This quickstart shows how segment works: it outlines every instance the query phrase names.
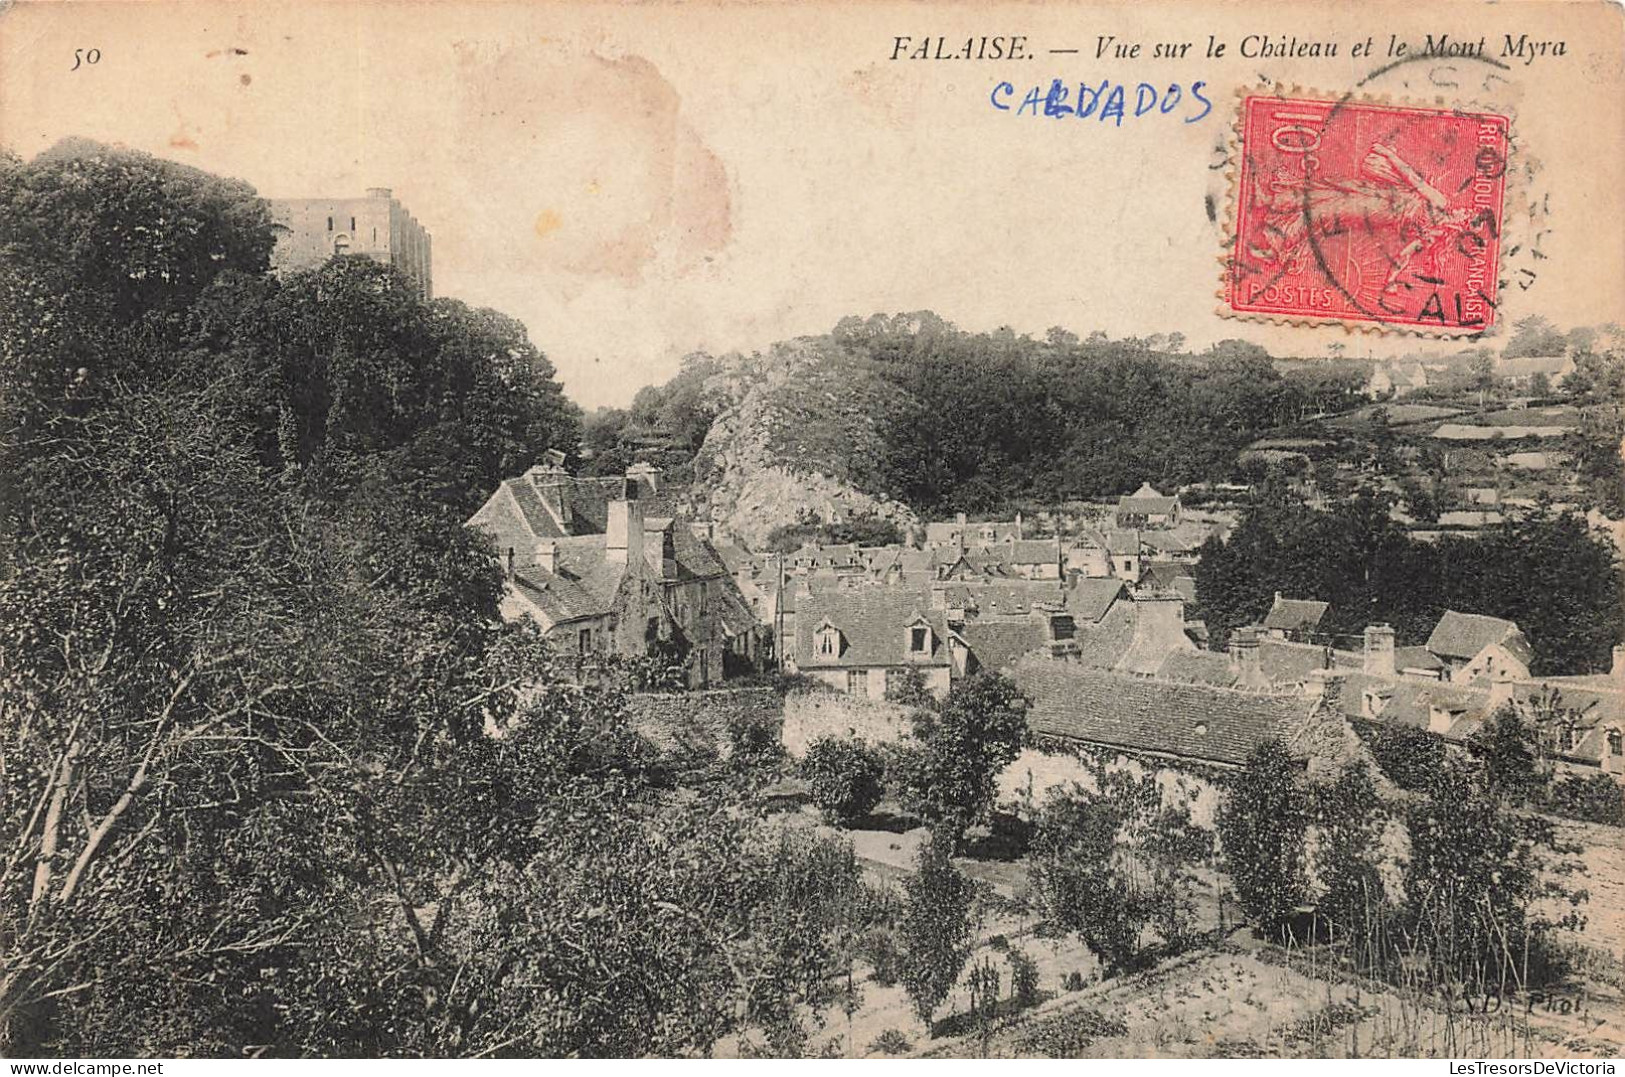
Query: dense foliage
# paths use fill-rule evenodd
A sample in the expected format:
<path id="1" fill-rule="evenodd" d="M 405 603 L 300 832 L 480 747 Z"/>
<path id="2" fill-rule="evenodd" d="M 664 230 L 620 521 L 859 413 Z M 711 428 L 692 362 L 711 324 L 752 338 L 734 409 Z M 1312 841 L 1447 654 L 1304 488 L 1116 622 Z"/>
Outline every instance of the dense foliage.
<path id="1" fill-rule="evenodd" d="M 809 782 L 812 802 L 833 822 L 842 825 L 850 825 L 866 816 L 879 802 L 884 792 L 882 781 L 884 766 L 880 756 L 860 739 L 844 739 L 822 737 L 809 744 L 801 765 L 802 776 Z"/>
<path id="2" fill-rule="evenodd" d="M 1124 494 L 1146 480 L 1165 488 L 1232 474 L 1238 450 L 1270 428 L 1351 403 L 1364 380 L 1357 371 L 1310 366 L 1283 375 L 1260 347 L 1226 340 L 1200 356 L 1185 355 L 1179 334 L 1112 341 L 1097 333 L 1086 339 L 1054 328 L 1040 341 L 1008 331 L 969 334 L 928 312 L 843 319 L 829 334 L 785 342 L 753 356 L 690 356 L 672 382 L 642 391 L 629 409 L 600 412 L 588 419 L 586 441 L 608 472 L 641 453 L 675 467 L 699 452 L 711 423 L 748 388 L 762 393 L 768 445 L 775 460 L 850 482 L 867 492 L 899 499 L 921 513 L 991 510 L 1026 502 Z"/>
<path id="3" fill-rule="evenodd" d="M 1219 839 L 1234 891 L 1249 920 L 1261 931 L 1272 936 L 1284 928 L 1305 900 L 1304 847 L 1309 819 L 1307 797 L 1299 779 L 1299 768 L 1279 741 L 1270 740 L 1255 747 L 1244 767 L 1231 777 L 1217 819 Z"/>
<path id="4" fill-rule="evenodd" d="M 974 884 L 951 863 L 949 842 L 936 835 L 920 845 L 915 872 L 904 881 L 904 912 L 899 928 L 899 976 L 917 1015 L 929 1034 L 934 1034 L 932 1015 L 954 987 L 970 955 L 974 939 L 972 918 L 976 895 Z"/>
<path id="5" fill-rule="evenodd" d="M 1154 926 L 1169 951 L 1181 947 L 1194 931 L 1196 867 L 1212 854 L 1212 834 L 1193 825 L 1188 804 L 1166 803 L 1156 778 L 1096 768 L 1094 793 L 1076 784 L 1069 792 L 1053 794 L 1037 818 L 1032 845 L 1032 876 L 1034 892 L 1047 920 L 1076 934 L 1099 956 L 1108 977 L 1132 970 L 1144 959 L 1142 935 L 1147 925 Z"/>
<path id="6" fill-rule="evenodd" d="M 81 144 L 0 166 L 0 932 L 0 1050 L 9 1055 L 625 1055 L 697 1053 L 747 1024 L 794 1042 L 792 1017 L 824 1006 L 864 900 L 848 846 L 767 834 L 719 792 L 677 797 L 663 789 L 651 746 L 631 730 L 621 675 L 585 691 L 556 675 L 535 631 L 499 625 L 496 562 L 461 522 L 498 477 L 523 469 L 548 447 L 575 448 L 576 418 L 542 356 L 512 319 L 449 301 L 421 302 L 389 267 L 350 258 L 280 279 L 264 274 L 272 239 L 266 206 L 246 187 L 139 154 Z"/>
<path id="7" fill-rule="evenodd" d="M 1576 515 L 1536 513 L 1492 527 L 1476 538 L 1444 537 L 1433 543 L 1414 540 L 1389 515 L 1390 502 L 1382 496 L 1360 495 L 1323 512 L 1281 495 L 1250 510 L 1227 540 L 1209 539 L 1195 568 L 1198 604 L 1217 646 L 1237 627 L 1260 622 L 1277 593 L 1330 602 L 1321 641 L 1356 650 L 1365 625 L 1386 622 L 1395 627 L 1401 644 L 1422 644 L 1445 609 L 1499 616 L 1519 624 L 1535 654 L 1532 672 L 1538 675 L 1585 673 L 1610 667 L 1612 645 L 1625 636 L 1625 609 L 1619 601 L 1625 582 L 1611 546 Z"/>
<path id="8" fill-rule="evenodd" d="M 915 711 L 916 731 L 919 746 L 898 754 L 893 761 L 895 783 L 904 807 L 930 821 L 956 848 L 970 827 L 987 819 L 994 805 L 997 774 L 1017 757 L 1026 734 L 1026 713 L 1030 703 L 1010 680 L 996 673 L 978 672 L 956 682 L 936 708 Z"/>

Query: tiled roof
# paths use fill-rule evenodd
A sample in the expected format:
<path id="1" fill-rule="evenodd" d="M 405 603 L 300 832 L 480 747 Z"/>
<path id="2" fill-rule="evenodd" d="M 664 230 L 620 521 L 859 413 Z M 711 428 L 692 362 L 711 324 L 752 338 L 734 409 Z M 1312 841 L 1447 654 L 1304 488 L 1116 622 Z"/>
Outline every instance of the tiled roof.
<path id="1" fill-rule="evenodd" d="M 1176 651 L 1169 654 L 1158 671 L 1158 676 L 1167 680 L 1221 687 L 1232 687 L 1238 683 L 1238 672 L 1226 654 L 1211 651 L 1194 650 L 1190 651 Z"/>
<path id="2" fill-rule="evenodd" d="M 1262 623 L 1265 628 L 1292 631 L 1317 628 L 1329 608 L 1329 603 L 1320 601 L 1277 597 Z"/>
<path id="3" fill-rule="evenodd" d="M 1381 713 L 1375 716 L 1376 721 L 1389 724 L 1400 724 L 1424 729 L 1428 727 L 1432 709 L 1436 706 L 1449 713 L 1481 721 L 1489 712 L 1489 692 L 1484 689 L 1413 677 L 1383 677 L 1362 673 L 1349 673 L 1339 691 L 1339 707 L 1350 718 L 1364 718 L 1364 699 L 1368 691 L 1376 693 L 1383 701 Z"/>
<path id="4" fill-rule="evenodd" d="M 1148 484 L 1144 483 L 1135 493 L 1120 497 L 1118 504 L 1118 513 L 1144 515 L 1172 513 L 1177 503 L 1177 497 L 1163 495 Z"/>
<path id="5" fill-rule="evenodd" d="M 1034 704 L 1028 713 L 1028 726 L 1036 733 L 1137 752 L 1174 756 L 1227 765 L 1241 765 L 1259 743 L 1297 728 L 1313 704 L 1300 698 L 1273 696 L 1193 684 L 1180 684 L 1106 671 L 1043 658 L 1026 658 L 1017 663 L 1011 675 Z"/>
<path id="6" fill-rule="evenodd" d="M 1265 678 L 1271 685 L 1288 686 L 1302 683 L 1311 671 L 1331 667 L 1336 664 L 1329 648 L 1322 645 L 1263 638 L 1258 643 L 1259 667 Z"/>
<path id="7" fill-rule="evenodd" d="M 1078 624 L 1075 638 L 1079 651 L 1079 661 L 1086 665 L 1103 668 L 1115 667 L 1124 657 L 1132 644 L 1135 614 L 1130 601 L 1115 601 L 1097 624 Z"/>
<path id="8" fill-rule="evenodd" d="M 1112 554 L 1130 554 L 1139 555 L 1141 548 L 1141 532 L 1131 529 L 1108 528 L 1101 532 L 1103 545 Z"/>
<path id="9" fill-rule="evenodd" d="M 1026 617 L 1035 605 L 1050 604 L 1059 606 L 1065 603 L 1066 595 L 1058 580 L 1032 581 L 1017 579 L 1001 579 L 987 582 L 968 582 L 958 585 L 956 589 L 964 594 L 955 596 L 970 604 L 964 608 L 974 610 L 977 617 L 982 619 L 993 618 Z"/>
<path id="10" fill-rule="evenodd" d="M 1048 564 L 1059 564 L 1061 559 L 1060 548 L 1053 539 L 1018 539 L 1008 544 L 1008 562 L 1015 564 L 1033 565 Z"/>
<path id="11" fill-rule="evenodd" d="M 1484 615 L 1463 613 L 1451 610 L 1445 612 L 1429 637 L 1425 647 L 1431 652 L 1445 658 L 1470 659 L 1492 644 L 1502 644 L 1513 650 L 1511 638 L 1515 636 L 1526 653 L 1528 647 L 1514 622 Z M 1520 658 L 1527 662 L 1532 655 L 1519 654 Z"/>
<path id="12" fill-rule="evenodd" d="M 960 631 L 980 668 L 996 671 L 1002 671 L 1023 655 L 1046 645 L 1047 635 L 1043 625 L 1033 619 L 1018 621 L 968 622 Z"/>
<path id="13" fill-rule="evenodd" d="M 1410 669 L 1438 671 L 1444 669 L 1444 663 L 1424 646 L 1406 646 L 1396 648 L 1394 652 L 1395 669 L 1399 671 Z"/>
<path id="14" fill-rule="evenodd" d="M 797 610 L 794 654 L 800 668 L 920 666 L 940 666 L 948 664 L 947 629 L 943 611 L 932 608 L 928 592 L 912 589 L 868 586 L 854 589 L 815 593 L 800 598 Z M 840 631 L 844 643 L 840 654 L 832 657 L 816 654 L 815 635 L 818 627 L 827 621 Z M 907 628 L 922 617 L 932 630 L 932 648 L 926 656 L 908 654 Z"/>
<path id="15" fill-rule="evenodd" d="M 1079 622 L 1086 623 L 1098 622 L 1124 592 L 1124 583 L 1115 578 L 1078 578 L 1066 591 L 1066 604 Z"/>
<path id="16" fill-rule="evenodd" d="M 613 611 L 613 589 L 607 597 L 597 593 L 605 583 L 601 578 L 589 584 L 564 567 L 556 574 L 535 566 L 516 570 L 511 583 L 520 595 L 533 604 L 550 620 L 557 623 L 605 615 Z"/>

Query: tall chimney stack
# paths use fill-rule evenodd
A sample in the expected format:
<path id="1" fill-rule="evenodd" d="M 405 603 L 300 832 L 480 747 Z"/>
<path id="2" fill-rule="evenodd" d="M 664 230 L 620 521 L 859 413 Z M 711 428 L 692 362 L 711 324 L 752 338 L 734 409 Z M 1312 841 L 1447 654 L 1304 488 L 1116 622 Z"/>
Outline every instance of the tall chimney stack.
<path id="1" fill-rule="evenodd" d="M 629 575 L 639 579 L 643 575 L 644 557 L 643 547 L 644 527 L 642 504 L 634 497 L 609 502 L 605 540 L 605 555 L 608 562 L 625 565 Z"/>
<path id="2" fill-rule="evenodd" d="M 1368 625 L 1364 631 L 1364 654 L 1363 671 L 1370 675 L 1392 677 L 1396 675 L 1395 647 L 1395 633 L 1393 628 L 1386 624 Z"/>

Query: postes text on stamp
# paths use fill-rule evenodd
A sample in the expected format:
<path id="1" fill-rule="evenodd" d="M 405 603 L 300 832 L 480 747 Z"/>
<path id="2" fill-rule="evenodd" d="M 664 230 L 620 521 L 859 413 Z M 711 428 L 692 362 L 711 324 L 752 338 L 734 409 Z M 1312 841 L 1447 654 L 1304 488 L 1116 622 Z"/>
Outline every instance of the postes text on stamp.
<path id="1" fill-rule="evenodd" d="M 1483 333 L 1495 324 L 1503 201 L 1509 149 L 1509 121 L 1500 115 L 1360 102 L 1260 95 L 1243 98 L 1239 125 L 1241 148 L 1232 209 L 1235 232 L 1227 258 L 1223 296 L 1226 314 L 1288 318 L 1295 321 L 1364 322 L 1450 335 Z"/>

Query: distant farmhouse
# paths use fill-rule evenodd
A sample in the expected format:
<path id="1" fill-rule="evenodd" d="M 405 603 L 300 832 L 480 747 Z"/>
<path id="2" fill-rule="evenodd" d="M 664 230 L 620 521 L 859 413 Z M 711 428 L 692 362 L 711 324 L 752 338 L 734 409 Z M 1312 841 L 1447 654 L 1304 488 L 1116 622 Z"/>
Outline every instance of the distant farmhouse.
<path id="1" fill-rule="evenodd" d="M 1158 528 L 1172 526 L 1178 522 L 1181 505 L 1177 495 L 1163 495 L 1147 482 L 1132 494 L 1125 495 L 1119 499 L 1116 511 L 1116 525 L 1120 528 Z"/>

